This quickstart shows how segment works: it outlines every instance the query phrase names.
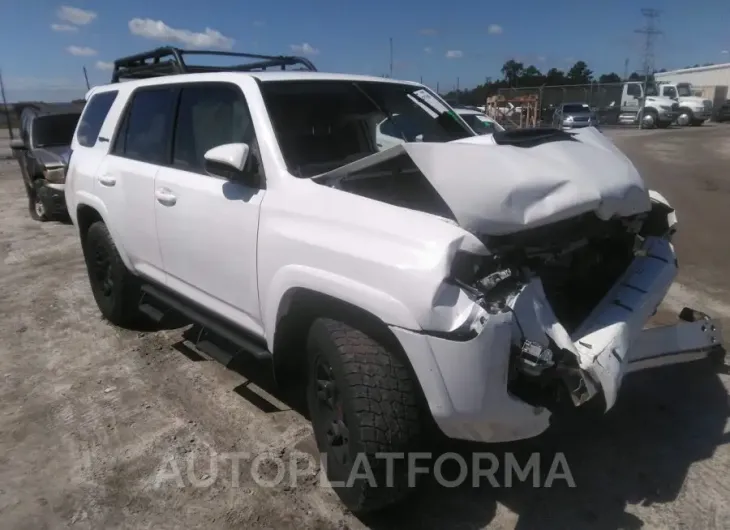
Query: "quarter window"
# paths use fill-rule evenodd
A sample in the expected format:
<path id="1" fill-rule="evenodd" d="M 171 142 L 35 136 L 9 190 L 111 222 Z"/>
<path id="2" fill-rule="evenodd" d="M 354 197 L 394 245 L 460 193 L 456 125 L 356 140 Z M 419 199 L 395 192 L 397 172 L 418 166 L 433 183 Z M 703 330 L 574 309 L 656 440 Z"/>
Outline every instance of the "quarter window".
<path id="1" fill-rule="evenodd" d="M 93 147 L 96 143 L 99 133 L 111 107 L 117 96 L 117 91 L 108 91 L 93 95 L 86 105 L 78 125 L 76 136 L 78 143 L 84 147 Z"/>

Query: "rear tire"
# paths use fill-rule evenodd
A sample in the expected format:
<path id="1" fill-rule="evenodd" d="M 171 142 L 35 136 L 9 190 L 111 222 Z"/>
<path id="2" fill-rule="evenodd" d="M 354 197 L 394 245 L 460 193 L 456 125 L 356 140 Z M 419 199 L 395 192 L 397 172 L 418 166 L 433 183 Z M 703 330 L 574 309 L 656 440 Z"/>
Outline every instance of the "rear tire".
<path id="1" fill-rule="evenodd" d="M 701 119 L 695 119 L 691 122 L 691 126 L 695 127 L 703 125 L 705 120 Z"/>
<path id="2" fill-rule="evenodd" d="M 327 476 L 342 501 L 352 512 L 361 514 L 378 510 L 401 501 L 413 489 L 408 482 L 407 453 L 417 449 L 420 442 L 421 432 L 416 386 L 408 369 L 398 357 L 368 335 L 339 321 L 321 318 L 312 323 L 307 340 L 308 360 L 308 375 L 307 402 L 317 444 L 325 462 Z M 392 470 L 387 469 L 385 459 L 375 457 L 383 453 L 401 453 L 391 461 Z M 369 482 L 370 477 L 374 478 L 374 485 Z"/>
<path id="3" fill-rule="evenodd" d="M 137 278 L 129 272 L 121 258 L 106 225 L 101 221 L 97 221 L 90 226 L 83 239 L 83 251 L 93 295 L 103 317 L 113 324 L 123 327 L 138 321 L 140 314 L 138 307 L 141 295 L 140 287 Z"/>

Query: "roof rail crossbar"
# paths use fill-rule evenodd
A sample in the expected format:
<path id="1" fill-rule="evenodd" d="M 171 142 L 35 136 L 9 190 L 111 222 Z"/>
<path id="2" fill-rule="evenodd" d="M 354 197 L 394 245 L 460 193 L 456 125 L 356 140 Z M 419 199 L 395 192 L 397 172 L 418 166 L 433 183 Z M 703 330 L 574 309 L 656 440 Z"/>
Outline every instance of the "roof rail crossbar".
<path id="1" fill-rule="evenodd" d="M 237 71 L 261 71 L 271 68 L 279 67 L 283 71 L 288 66 L 300 65 L 307 71 L 316 71 L 314 64 L 309 60 L 303 57 L 293 56 L 273 56 L 256 54 L 220 51 L 196 50 L 185 50 L 173 47 L 162 47 L 153 50 L 118 59 L 114 63 L 111 83 L 116 83 L 123 79 L 139 79 L 189 73 Z M 254 59 L 253 62 L 229 66 L 190 65 L 183 58 L 187 56 L 206 55 Z"/>

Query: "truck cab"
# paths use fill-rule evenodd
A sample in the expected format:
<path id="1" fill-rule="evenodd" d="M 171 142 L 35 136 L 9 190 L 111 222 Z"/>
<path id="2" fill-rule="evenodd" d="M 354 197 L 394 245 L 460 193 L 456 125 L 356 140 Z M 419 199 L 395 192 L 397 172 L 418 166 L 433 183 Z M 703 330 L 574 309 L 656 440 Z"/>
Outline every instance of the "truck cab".
<path id="1" fill-rule="evenodd" d="M 640 124 L 642 128 L 667 127 L 678 117 L 679 105 L 675 100 L 660 95 L 655 84 L 649 83 L 637 82 L 626 82 L 622 88 L 621 105 L 618 123 L 627 124 Z"/>
<path id="2" fill-rule="evenodd" d="M 679 104 L 679 114 L 677 119 L 677 123 L 682 126 L 692 125 L 693 126 L 700 126 L 711 117 L 713 105 L 711 100 L 696 96 L 694 87 L 689 83 L 675 83 L 667 82 L 658 84 L 661 96 L 671 99 Z"/>

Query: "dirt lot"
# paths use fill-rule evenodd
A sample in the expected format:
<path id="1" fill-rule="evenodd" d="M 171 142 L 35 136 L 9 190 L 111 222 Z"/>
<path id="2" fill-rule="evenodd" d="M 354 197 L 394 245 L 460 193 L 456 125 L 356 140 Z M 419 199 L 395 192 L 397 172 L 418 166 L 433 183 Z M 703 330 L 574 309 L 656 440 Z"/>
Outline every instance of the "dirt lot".
<path id="1" fill-rule="evenodd" d="M 569 488 L 560 480 L 554 488 L 534 488 L 532 483 L 519 483 L 510 488 L 466 484 L 453 490 L 428 482 L 421 494 L 401 509 L 362 521 L 343 511 L 333 493 L 312 477 L 291 488 L 288 481 L 271 488 L 258 485 L 251 471 L 257 469 L 268 479 L 277 469 L 243 459 L 237 484 L 231 478 L 234 465 L 227 460 L 210 469 L 210 452 L 270 453 L 288 461 L 314 451 L 310 430 L 303 416 L 263 389 L 270 386 L 266 371 L 249 366 L 234 371 L 196 356 L 181 346 L 182 329 L 153 332 L 116 329 L 100 320 L 89 289 L 77 239 L 70 225 L 33 222 L 28 216 L 20 177 L 12 161 L 0 162 L 0 527 L 9 529 L 74 528 L 374 528 L 378 529 L 687 528 L 726 528 L 730 523 L 730 470 L 728 375 L 717 374 L 701 363 L 630 376 L 617 406 L 601 421 L 563 426 L 534 441 L 483 448 L 456 444 L 448 449 L 468 456 L 473 450 L 524 455 L 538 448 L 548 464 L 558 452 L 564 453 L 577 487 Z M 668 310 L 693 303 L 730 322 L 730 282 L 725 267 L 729 261 L 730 127 L 708 126 L 691 130 L 609 132 L 643 172 L 650 184 L 665 194 L 677 208 L 681 226 L 677 244 L 682 271 L 668 301 Z M 157 478 L 176 467 L 182 471 L 183 484 Z M 190 456 L 197 457 L 194 477 L 186 475 Z"/>

